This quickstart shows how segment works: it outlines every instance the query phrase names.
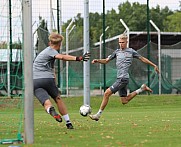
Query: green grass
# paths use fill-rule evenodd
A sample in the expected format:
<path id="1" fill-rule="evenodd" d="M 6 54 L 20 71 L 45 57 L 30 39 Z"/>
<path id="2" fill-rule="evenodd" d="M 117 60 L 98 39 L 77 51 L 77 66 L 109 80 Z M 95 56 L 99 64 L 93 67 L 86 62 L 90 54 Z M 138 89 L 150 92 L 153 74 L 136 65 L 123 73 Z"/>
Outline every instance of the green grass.
<path id="1" fill-rule="evenodd" d="M 85 146 L 108 147 L 177 147 L 181 146 L 181 95 L 164 95 L 160 96 L 156 95 L 151 95 L 147 96 L 143 95 L 139 95 L 133 99 L 130 103 L 126 105 L 122 105 L 119 101 L 119 97 L 115 96 L 116 97 L 112 96 L 101 118 L 98 122 L 90 120 L 90 118 L 86 117 L 82 117 L 79 113 L 79 107 L 82 105 L 83 99 L 82 97 L 67 98 L 63 98 L 68 108 L 70 117 L 73 124 L 75 128 L 74 130 L 66 130 L 65 122 L 59 123 L 53 120 L 52 117 L 47 114 L 37 100 L 35 100 L 34 125 L 34 145 L 28 145 L 20 144 L 20 146 L 33 147 L 80 147 Z M 91 102 L 92 112 L 96 113 L 99 108 L 102 98 L 103 97 L 91 97 Z M 5 118 L 0 116 L 0 120 Z M 1 147 L 6 145 L 0 145 Z"/>

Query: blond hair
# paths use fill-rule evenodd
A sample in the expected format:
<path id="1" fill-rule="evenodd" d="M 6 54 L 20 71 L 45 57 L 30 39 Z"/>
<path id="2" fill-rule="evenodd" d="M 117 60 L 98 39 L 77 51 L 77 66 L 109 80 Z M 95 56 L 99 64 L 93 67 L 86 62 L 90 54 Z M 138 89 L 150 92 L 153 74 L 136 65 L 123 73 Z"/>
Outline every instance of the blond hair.
<path id="1" fill-rule="evenodd" d="M 62 42 L 64 38 L 63 36 L 57 33 L 54 32 L 49 35 L 49 40 L 51 44 L 56 45 Z"/>
<path id="2" fill-rule="evenodd" d="M 121 34 L 119 37 L 119 39 L 127 39 L 128 38 L 126 34 Z"/>

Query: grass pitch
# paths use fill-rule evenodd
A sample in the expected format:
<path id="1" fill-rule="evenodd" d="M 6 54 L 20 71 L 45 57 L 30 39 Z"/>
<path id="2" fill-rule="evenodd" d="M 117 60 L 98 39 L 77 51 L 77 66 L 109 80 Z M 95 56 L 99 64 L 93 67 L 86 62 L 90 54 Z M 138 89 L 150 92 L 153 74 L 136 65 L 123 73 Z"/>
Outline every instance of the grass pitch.
<path id="1" fill-rule="evenodd" d="M 139 95 L 134 98 L 131 102 L 126 105 L 122 105 L 119 100 L 119 97 L 115 96 L 116 97 L 112 96 L 101 118 L 98 122 L 92 120 L 88 117 L 84 117 L 79 114 L 79 108 L 83 102 L 83 97 L 63 98 L 63 99 L 67 106 L 71 120 L 75 128 L 74 130 L 67 130 L 64 122 L 60 123 L 56 122 L 53 118 L 46 113 L 43 108 L 35 98 L 34 125 L 34 145 L 28 145 L 20 144 L 20 146 L 33 147 L 83 147 L 87 146 L 104 147 L 181 147 L 181 95 L 164 95 L 160 96 L 156 95 L 151 95 L 147 96 L 143 95 Z M 99 108 L 102 98 L 103 97 L 91 97 L 91 101 L 92 113 L 96 113 Z"/>

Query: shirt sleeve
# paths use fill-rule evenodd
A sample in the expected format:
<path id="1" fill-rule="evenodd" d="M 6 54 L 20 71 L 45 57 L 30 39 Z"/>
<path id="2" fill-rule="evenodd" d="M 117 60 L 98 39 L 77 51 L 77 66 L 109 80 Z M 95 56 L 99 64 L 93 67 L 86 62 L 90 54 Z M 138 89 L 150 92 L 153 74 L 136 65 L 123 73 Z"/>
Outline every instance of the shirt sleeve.
<path id="1" fill-rule="evenodd" d="M 138 53 L 138 52 L 133 49 L 132 48 L 133 52 L 133 58 L 138 58 L 142 56 Z"/>
<path id="2" fill-rule="evenodd" d="M 114 60 L 112 59 L 116 58 L 116 54 L 117 50 L 115 50 L 112 54 L 108 56 L 109 61 L 110 60 Z"/>
<path id="3" fill-rule="evenodd" d="M 49 56 L 53 58 L 58 54 L 59 54 L 58 51 L 57 51 L 53 49 L 49 52 Z"/>

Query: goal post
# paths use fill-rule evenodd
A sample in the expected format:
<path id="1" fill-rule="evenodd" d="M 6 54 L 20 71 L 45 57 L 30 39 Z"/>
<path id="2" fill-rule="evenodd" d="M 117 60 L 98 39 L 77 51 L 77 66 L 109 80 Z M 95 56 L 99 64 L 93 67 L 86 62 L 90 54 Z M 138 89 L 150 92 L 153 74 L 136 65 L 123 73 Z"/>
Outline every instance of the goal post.
<path id="1" fill-rule="evenodd" d="M 90 61 L 86 61 L 88 62 L 84 62 L 84 64 L 82 65 L 84 65 L 83 69 L 84 81 L 83 80 L 84 84 L 84 102 L 82 103 L 89 105 L 90 105 Z M 84 53 L 88 51 L 90 52 L 89 49 L 89 0 L 84 0 Z"/>
<path id="2" fill-rule="evenodd" d="M 31 0 L 27 1 L 28 0 L 23 0 L 23 27 L 24 53 L 24 84 L 25 88 L 24 99 L 24 128 L 25 136 L 24 140 L 26 144 L 33 144 L 34 140 L 34 116 L 33 97 L 33 71 L 32 73 L 33 67 L 33 55 L 32 36 L 32 2 Z"/>

